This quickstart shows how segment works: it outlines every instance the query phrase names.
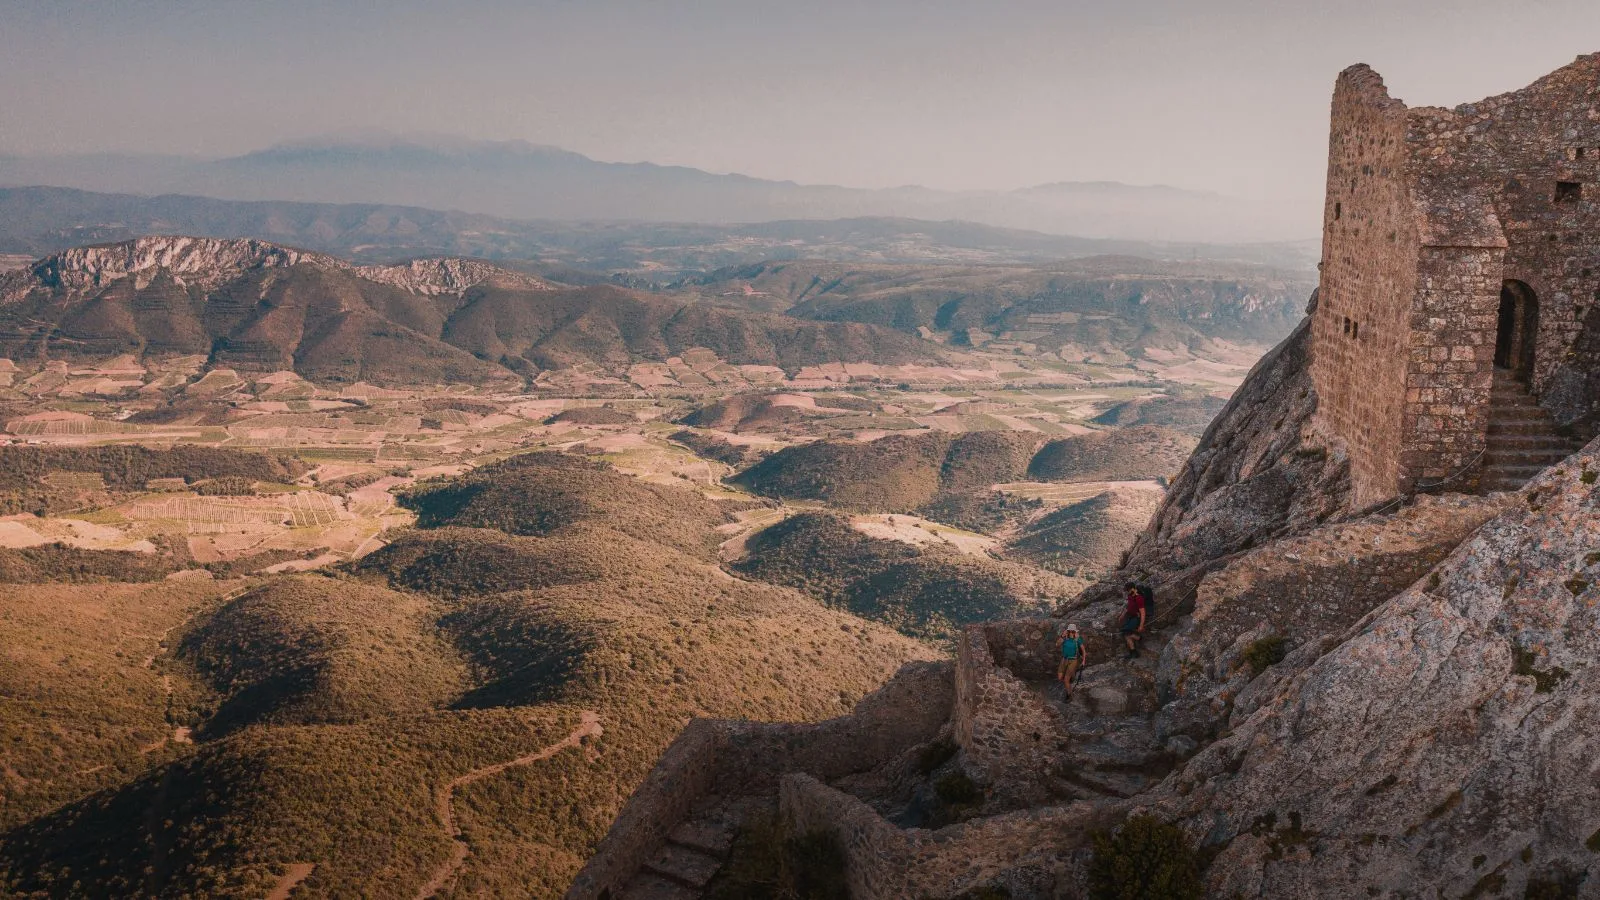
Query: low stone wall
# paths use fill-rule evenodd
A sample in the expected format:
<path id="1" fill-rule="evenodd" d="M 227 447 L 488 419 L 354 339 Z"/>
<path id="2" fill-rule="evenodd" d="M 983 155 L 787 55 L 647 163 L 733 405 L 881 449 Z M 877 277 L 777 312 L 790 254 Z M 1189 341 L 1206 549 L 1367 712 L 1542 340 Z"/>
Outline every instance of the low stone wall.
<path id="1" fill-rule="evenodd" d="M 1085 803 L 1031 809 L 951 826 L 935 831 L 897 828 L 862 801 L 798 772 L 784 777 L 780 794 L 780 813 L 795 833 L 826 832 L 835 836 L 845 856 L 847 881 L 853 900 L 897 900 L 952 897 L 981 886 L 1005 886 L 1013 896 L 1076 896 L 1081 866 L 1072 864 L 1086 846 L 1091 829 L 1111 826 L 1125 811 L 1114 805 L 1097 810 Z"/>
<path id="2" fill-rule="evenodd" d="M 851 715 L 813 724 L 773 724 L 717 720 L 693 720 L 672 744 L 641 786 L 636 790 L 565 895 L 566 900 L 598 900 L 606 891 L 619 898 L 623 887 L 676 826 L 687 820 L 696 805 L 711 796 L 776 795 L 782 775 L 800 771 L 828 780 L 871 769 L 914 746 L 932 740 L 951 717 L 955 694 L 952 664 L 922 662 L 905 665 L 887 684 L 861 701 Z"/>
<path id="3" fill-rule="evenodd" d="M 784 777 L 780 792 L 780 815 L 796 834 L 824 832 L 833 834 L 839 841 L 846 857 L 846 875 L 852 900 L 872 900 L 913 896 L 907 889 L 919 876 L 914 861 L 921 847 L 908 833 L 885 820 L 860 799 L 830 787 L 808 775 L 796 773 Z"/>
<path id="4" fill-rule="evenodd" d="M 988 785 L 1004 801 L 1036 801 L 1046 794 L 1044 778 L 1055 768 L 1066 748 L 1066 727 L 1061 715 L 1007 667 L 997 664 L 991 634 L 1000 638 L 998 652 L 1005 658 L 1014 658 L 1027 675 L 1041 679 L 1053 677 L 1055 668 L 1045 666 L 1039 648 L 1049 630 L 1046 620 L 1018 620 L 965 627 L 959 637 L 956 676 L 956 703 L 952 733 L 963 750 L 966 769 L 973 778 Z"/>
<path id="5" fill-rule="evenodd" d="M 1058 618 L 1021 618 L 987 622 L 982 625 L 992 655 L 997 663 L 1023 680 L 1054 679 L 1059 661 L 1059 642 L 1065 621 Z"/>

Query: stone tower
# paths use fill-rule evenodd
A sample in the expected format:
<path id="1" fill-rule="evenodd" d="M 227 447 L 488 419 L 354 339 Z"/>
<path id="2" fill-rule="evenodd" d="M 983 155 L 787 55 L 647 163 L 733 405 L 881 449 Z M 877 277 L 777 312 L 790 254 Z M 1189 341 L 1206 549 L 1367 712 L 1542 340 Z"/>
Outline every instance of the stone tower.
<path id="1" fill-rule="evenodd" d="M 1587 55 L 1522 90 L 1454 108 L 1411 108 L 1389 95 L 1379 75 L 1363 64 L 1340 73 L 1333 95 L 1320 289 L 1312 323 L 1313 376 L 1319 399 L 1317 427 L 1348 451 L 1358 506 L 1415 491 L 1492 489 L 1571 450 L 1573 438 L 1594 435 L 1600 415 L 1600 54 Z"/>

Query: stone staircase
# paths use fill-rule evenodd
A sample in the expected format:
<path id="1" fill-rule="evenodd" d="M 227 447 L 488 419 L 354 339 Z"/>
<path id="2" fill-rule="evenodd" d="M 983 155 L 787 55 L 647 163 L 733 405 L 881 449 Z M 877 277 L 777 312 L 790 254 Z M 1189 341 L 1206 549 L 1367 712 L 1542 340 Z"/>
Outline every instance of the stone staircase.
<path id="1" fill-rule="evenodd" d="M 1577 441 L 1559 435 L 1550 416 L 1527 391 L 1526 387 L 1506 372 L 1497 371 L 1492 391 L 1486 449 L 1481 470 L 1480 489 L 1484 492 L 1520 490 L 1534 475 L 1581 449 Z"/>
<path id="2" fill-rule="evenodd" d="M 676 827 L 656 851 L 626 885 L 618 900 L 696 900 L 702 896 L 705 888 L 727 860 L 738 828 L 760 802 L 751 797 L 728 800 L 716 800 L 699 808 L 693 817 Z"/>

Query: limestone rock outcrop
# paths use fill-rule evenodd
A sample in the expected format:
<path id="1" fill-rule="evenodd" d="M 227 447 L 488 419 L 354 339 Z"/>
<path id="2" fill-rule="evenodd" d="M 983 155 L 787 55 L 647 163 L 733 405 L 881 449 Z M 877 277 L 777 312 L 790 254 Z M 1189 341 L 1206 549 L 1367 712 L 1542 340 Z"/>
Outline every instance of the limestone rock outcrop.
<path id="1" fill-rule="evenodd" d="M 1230 731 L 1140 802 L 1218 852 L 1208 871 L 1209 892 L 1221 897 L 1360 896 L 1600 896 L 1600 781 L 1595 778 L 1593 724 L 1600 698 L 1600 530 L 1599 441 L 1531 482 L 1511 507 L 1481 527 L 1429 575 L 1388 601 L 1343 633 L 1325 653 L 1290 658 L 1234 716 Z"/>

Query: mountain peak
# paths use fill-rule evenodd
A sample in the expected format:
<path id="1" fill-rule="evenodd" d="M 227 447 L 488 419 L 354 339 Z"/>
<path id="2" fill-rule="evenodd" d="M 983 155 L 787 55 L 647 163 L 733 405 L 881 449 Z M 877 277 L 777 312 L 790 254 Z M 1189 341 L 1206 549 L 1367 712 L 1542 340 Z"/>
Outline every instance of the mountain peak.
<path id="1" fill-rule="evenodd" d="M 29 283 L 76 292 L 101 287 L 117 280 L 134 277 L 139 288 L 146 286 L 159 270 L 167 272 L 180 284 L 214 285 L 250 269 L 289 267 L 307 262 L 325 268 L 350 269 L 351 265 L 332 257 L 249 238 L 226 239 L 171 235 L 141 237 L 117 243 L 74 248 L 52 255 L 21 271 Z M 0 289 L 0 300 L 10 299 L 10 291 Z"/>
<path id="2" fill-rule="evenodd" d="M 365 279 L 426 296 L 459 293 L 482 284 L 522 290 L 551 290 L 550 285 L 539 279 L 502 268 L 480 260 L 451 257 L 424 258 L 393 265 L 357 266 L 335 257 L 251 238 L 214 238 L 170 235 L 140 237 L 116 243 L 78 247 L 55 254 L 0 280 L 0 302 L 8 302 L 37 286 L 73 293 L 89 292 L 130 276 L 138 290 L 147 287 L 160 271 L 168 274 L 177 283 L 211 289 L 247 271 L 309 264 L 325 270 L 347 271 Z"/>

